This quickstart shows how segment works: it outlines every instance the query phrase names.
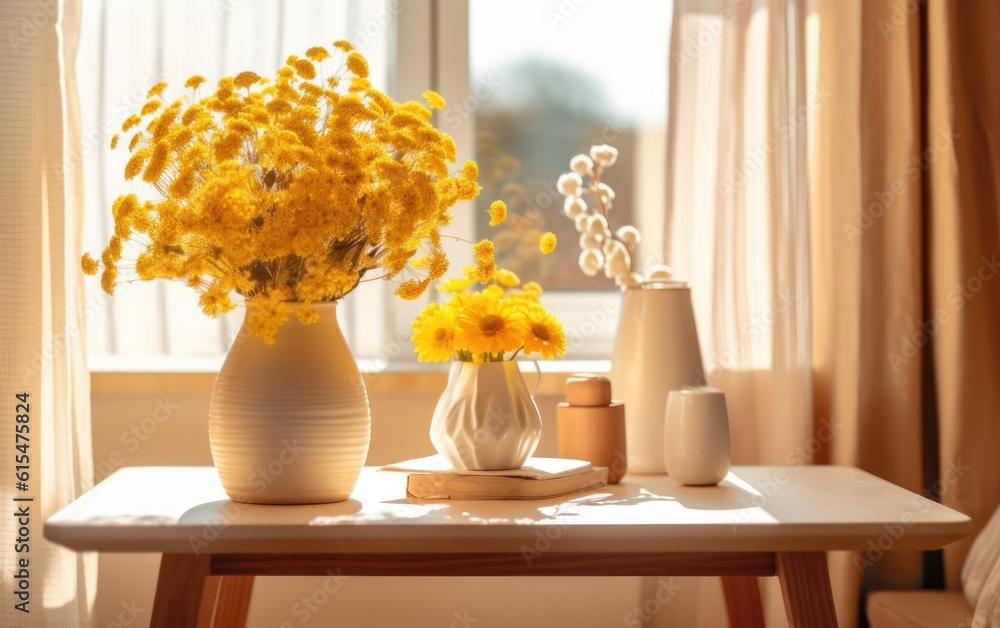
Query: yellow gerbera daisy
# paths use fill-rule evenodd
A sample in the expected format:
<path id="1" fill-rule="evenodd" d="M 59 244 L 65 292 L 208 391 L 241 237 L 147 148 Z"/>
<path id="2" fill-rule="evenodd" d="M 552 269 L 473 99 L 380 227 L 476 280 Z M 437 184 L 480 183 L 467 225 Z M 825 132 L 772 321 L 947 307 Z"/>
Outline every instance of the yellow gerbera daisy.
<path id="1" fill-rule="evenodd" d="M 474 354 L 495 354 L 515 351 L 521 347 L 522 338 L 525 334 L 523 313 L 515 306 L 504 299 L 496 300 L 481 295 L 467 304 L 457 319 L 456 332 L 456 343 L 459 348 L 465 349 Z"/>
<path id="2" fill-rule="evenodd" d="M 449 308 L 439 308 L 428 316 L 421 318 L 415 326 L 415 332 L 412 337 L 412 341 L 419 360 L 423 362 L 439 362 L 449 360 L 455 351 L 455 341 L 456 333 L 454 312 Z"/>
<path id="3" fill-rule="evenodd" d="M 566 336 L 562 326 L 557 319 L 542 307 L 529 307 L 526 312 L 526 318 L 522 340 L 526 354 L 537 353 L 544 359 L 551 359 L 564 354 L 566 347 Z"/>

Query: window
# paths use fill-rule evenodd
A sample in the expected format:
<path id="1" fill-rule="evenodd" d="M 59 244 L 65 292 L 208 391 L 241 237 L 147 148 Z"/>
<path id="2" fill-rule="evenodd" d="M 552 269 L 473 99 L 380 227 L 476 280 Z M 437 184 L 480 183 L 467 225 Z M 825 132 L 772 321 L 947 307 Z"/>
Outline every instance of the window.
<path id="1" fill-rule="evenodd" d="M 374 83 L 398 99 L 416 98 L 425 87 L 436 87 L 450 103 L 438 116 L 437 125 L 457 139 L 460 161 L 469 156 L 480 162 L 483 190 L 479 210 L 496 197 L 509 202 L 511 217 L 501 230 L 488 228 L 486 213 L 466 206 L 453 226 L 458 235 L 470 240 L 489 236 L 497 241 L 499 264 L 545 286 L 547 305 L 559 315 L 569 333 L 571 358 L 607 357 L 616 325 L 618 297 L 608 279 L 584 277 L 577 269 L 578 239 L 572 221 L 561 215 L 562 200 L 553 186 L 573 155 L 598 142 L 619 147 L 621 156 L 606 180 L 616 191 L 616 224 L 635 223 L 646 237 L 642 255 L 658 255 L 662 231 L 669 3 L 653 0 L 625 3 L 597 0 L 585 3 L 521 0 L 373 0 L 273 2 L 268 0 L 158 0 L 139 3 L 105 0 L 84 6 L 84 32 L 78 61 L 85 135 L 77 166 L 84 168 L 87 201 L 84 250 L 98 251 L 111 233 L 110 203 L 117 195 L 133 189 L 121 177 L 126 155 L 106 148 L 121 119 L 143 102 L 148 87 L 162 79 L 177 87 L 191 74 L 202 73 L 213 83 L 219 76 L 247 69 L 270 73 L 290 54 L 341 38 L 352 40 L 370 60 Z M 96 281 L 87 280 L 90 356 L 222 357 L 243 319 L 239 309 L 215 321 L 202 315 L 192 290 L 170 282 L 135 283 L 120 287 L 113 298 L 105 297 Z M 407 340 L 410 320 L 423 303 L 404 303 L 392 297 L 389 287 L 373 281 L 346 298 L 339 313 L 351 346 L 360 358 L 412 360 Z M 561 243 L 553 256 L 538 256 L 536 246 L 520 244 L 546 230 L 556 231 Z M 464 247 L 453 247 L 454 268 L 468 258 Z"/>

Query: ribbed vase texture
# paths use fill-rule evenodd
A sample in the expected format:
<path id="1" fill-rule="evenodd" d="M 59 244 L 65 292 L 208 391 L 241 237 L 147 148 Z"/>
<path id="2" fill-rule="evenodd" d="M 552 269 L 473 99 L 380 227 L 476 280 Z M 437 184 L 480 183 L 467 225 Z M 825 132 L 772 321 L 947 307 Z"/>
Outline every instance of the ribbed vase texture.
<path id="1" fill-rule="evenodd" d="M 267 504 L 297 504 L 336 502 L 349 498 L 366 460 L 370 441 L 371 423 L 366 389 L 356 362 L 338 325 L 335 303 L 312 304 L 320 319 L 311 325 L 303 325 L 292 311 L 290 319 L 277 333 L 275 344 L 267 345 L 250 331 L 245 320 L 215 383 L 209 414 L 209 434 L 213 458 L 225 491 L 233 501 Z"/>
<path id="2" fill-rule="evenodd" d="M 541 422 L 537 408 L 529 392 L 517 364 L 513 361 L 478 363 L 456 361 L 452 363 L 447 386 L 436 407 L 431 424 L 430 435 L 434 447 L 454 468 L 474 470 L 496 470 L 520 468 L 534 452 L 540 440 Z"/>
<path id="3" fill-rule="evenodd" d="M 612 358 L 611 379 L 615 398 L 625 402 L 627 458 L 629 473 L 660 474 L 666 473 L 664 454 L 664 430 L 667 398 L 670 391 L 690 386 L 705 385 L 704 372 L 692 305 L 690 289 L 684 283 L 672 287 L 629 289 L 623 293 L 623 306 Z"/>

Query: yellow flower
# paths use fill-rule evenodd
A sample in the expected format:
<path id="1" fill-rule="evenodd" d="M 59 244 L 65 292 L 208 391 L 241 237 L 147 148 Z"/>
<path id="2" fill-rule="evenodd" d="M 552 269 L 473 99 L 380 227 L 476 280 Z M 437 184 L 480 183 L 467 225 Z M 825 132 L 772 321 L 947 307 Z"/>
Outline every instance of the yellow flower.
<path id="1" fill-rule="evenodd" d="M 158 100 L 150 100 L 145 103 L 140 111 L 140 115 L 145 116 L 150 114 L 158 110 L 162 104 L 162 101 Z M 123 131 L 128 130 L 123 128 Z"/>
<path id="2" fill-rule="evenodd" d="M 224 289 L 219 282 L 215 282 L 199 296 L 199 303 L 202 307 L 203 312 L 207 315 L 214 318 L 235 308 L 235 305 L 230 298 L 228 290 Z"/>
<path id="3" fill-rule="evenodd" d="M 366 59 L 360 53 L 353 51 L 348 54 L 346 63 L 349 71 L 356 76 L 362 78 L 368 78 L 369 74 L 369 67 Z"/>
<path id="4" fill-rule="evenodd" d="M 161 94 L 168 85 L 166 82 L 161 81 L 152 86 L 149 90 L 147 94 L 147 98 L 152 98 Z"/>
<path id="5" fill-rule="evenodd" d="M 435 309 L 430 315 L 420 318 L 415 325 L 412 340 L 419 360 L 423 362 L 439 362 L 449 360 L 455 351 L 454 345 L 456 336 L 455 321 L 455 315 L 452 309 L 448 307 Z"/>
<path id="6" fill-rule="evenodd" d="M 117 147 L 119 140 L 119 135 L 115 133 L 112 137 L 110 144 L 110 148 L 113 150 Z"/>
<path id="7" fill-rule="evenodd" d="M 233 83 L 236 87 L 243 88 L 248 88 L 260 81 L 261 77 L 257 74 L 251 71 L 244 71 L 237 74 L 233 79 Z"/>
<path id="8" fill-rule="evenodd" d="M 485 288 L 480 294 L 480 295 L 493 300 L 496 301 L 500 300 L 504 295 L 504 290 L 500 286 L 494 285 L 490 285 Z"/>
<path id="9" fill-rule="evenodd" d="M 522 286 L 522 289 L 526 292 L 536 293 L 536 295 L 540 295 L 543 291 L 541 287 L 537 282 L 533 281 L 529 281 Z"/>
<path id="10" fill-rule="evenodd" d="M 515 351 L 521 347 L 524 330 L 524 314 L 512 304 L 506 301 L 480 296 L 467 303 L 457 318 L 456 331 L 456 346 L 475 354 L 486 354 L 490 355 Z"/>
<path id="11" fill-rule="evenodd" d="M 310 48 L 305 52 L 306 56 L 316 62 L 320 62 L 329 57 L 330 55 L 328 51 L 324 47 L 315 46 Z"/>
<path id="12" fill-rule="evenodd" d="M 539 243 L 540 251 L 544 254 L 550 254 L 555 250 L 557 243 L 557 238 L 555 234 L 551 232 L 547 232 L 541 236 Z"/>
<path id="13" fill-rule="evenodd" d="M 269 78 L 248 71 L 220 79 L 214 92 L 202 97 L 196 94 L 206 78 L 195 74 L 183 84 L 196 92 L 169 104 L 161 100 L 166 84 L 154 86 L 147 101 L 123 122 L 121 133 L 110 140 L 113 148 L 128 141 L 130 155 L 124 168 L 125 179 L 143 179 L 162 198 L 140 202 L 135 196 L 123 197 L 113 204 L 114 235 L 98 260 L 81 256 L 81 267 L 88 273 L 104 272 L 101 286 L 110 293 L 126 269 L 140 280 L 167 279 L 181 282 L 197 291 L 203 311 L 213 316 L 233 308 L 232 292 L 242 295 L 250 308 L 247 320 L 251 331 L 269 344 L 293 313 L 287 301 L 314 303 L 342 298 L 363 280 L 381 277 L 397 282 L 396 295 L 412 300 L 445 275 L 450 265 L 442 247 L 442 229 L 453 221 L 452 207 L 479 194 L 478 165 L 468 160 L 455 175 L 456 145 L 451 137 L 432 126 L 432 110 L 419 102 L 398 103 L 371 85 L 367 60 L 347 41 L 337 41 L 333 47 L 344 63 L 323 81 L 315 81 L 321 63 L 335 50 L 313 46 L 301 57 L 293 55 Z M 465 290 L 477 279 L 488 284 L 496 271 L 493 244 L 483 244 L 471 276 L 442 283 L 439 288 Z M 117 267 L 125 244 L 136 251 L 134 266 Z M 429 91 L 425 96 L 434 107 L 446 105 L 440 95 Z M 306 323 L 316 312 L 307 306 L 295 312 Z"/>
<path id="14" fill-rule="evenodd" d="M 132 114 L 124 120 L 121 128 L 122 132 L 127 132 L 131 128 L 137 125 L 141 122 L 141 117 L 136 114 Z"/>
<path id="15" fill-rule="evenodd" d="M 497 268 L 495 262 L 491 260 L 484 262 L 480 262 L 475 265 L 475 272 L 474 279 L 480 283 L 485 284 L 494 279 Z"/>
<path id="16" fill-rule="evenodd" d="M 316 77 L 316 70 L 314 64 L 307 59 L 299 59 L 295 61 L 294 66 L 297 73 L 303 78 L 307 80 L 311 80 Z"/>
<path id="17" fill-rule="evenodd" d="M 497 269 L 494 260 L 495 246 L 493 242 L 487 239 L 484 239 L 473 245 L 473 253 L 477 263 L 471 273 L 467 273 L 470 277 L 481 283 L 487 283 L 493 280 L 495 274 Z"/>
<path id="18" fill-rule="evenodd" d="M 526 318 L 522 340 L 525 354 L 537 353 L 544 359 L 551 359 L 564 354 L 566 346 L 566 336 L 562 326 L 556 318 L 540 306 L 528 307 L 525 314 Z"/>
<path id="19" fill-rule="evenodd" d="M 81 266 L 84 273 L 92 276 L 97 274 L 98 270 L 98 263 L 89 253 L 85 253 L 81 259 Z"/>
<path id="20" fill-rule="evenodd" d="M 445 255 L 443 251 L 436 251 L 432 253 L 429 262 L 429 270 L 428 275 L 430 279 L 437 279 L 441 277 L 447 272 L 450 265 L 446 255 Z"/>
<path id="21" fill-rule="evenodd" d="M 415 331 L 422 325 L 424 320 L 425 320 L 441 309 L 441 304 L 436 302 L 431 302 L 424 307 L 410 325 L 410 330 Z"/>
<path id="22" fill-rule="evenodd" d="M 427 90 L 422 93 L 423 98 L 427 101 L 428 105 L 431 109 L 441 109 L 445 108 L 447 103 L 441 95 L 434 91 L 430 90 Z"/>
<path id="23" fill-rule="evenodd" d="M 315 309 L 310 306 L 301 306 L 296 312 L 297 317 L 302 324 L 308 325 L 313 324 L 319 320 L 319 316 Z"/>
<path id="24" fill-rule="evenodd" d="M 114 291 L 115 283 L 118 274 L 117 269 L 111 266 L 107 266 L 103 271 L 101 279 L 101 286 L 103 291 L 111 296 Z"/>
<path id="25" fill-rule="evenodd" d="M 457 293 L 461 292 L 467 288 L 473 283 L 473 279 L 452 277 L 436 285 L 437 290 L 444 293 Z"/>
<path id="26" fill-rule="evenodd" d="M 502 201 L 498 200 L 490 204 L 489 210 L 490 220 L 489 224 L 491 227 L 496 226 L 504 222 L 507 216 L 507 205 Z"/>
<path id="27" fill-rule="evenodd" d="M 487 239 L 484 239 L 473 245 L 473 254 L 477 261 L 477 262 L 484 263 L 492 260 L 495 252 L 495 246 L 493 242 Z"/>
<path id="28" fill-rule="evenodd" d="M 429 277 L 422 280 L 417 280 L 413 279 L 406 281 L 401 284 L 394 290 L 394 294 L 405 300 L 414 300 L 421 296 L 425 291 L 431 280 Z"/>
<path id="29" fill-rule="evenodd" d="M 511 271 L 505 269 L 501 269 L 496 272 L 495 276 L 496 282 L 505 288 L 515 288 L 520 284 L 520 280 L 518 276 Z"/>

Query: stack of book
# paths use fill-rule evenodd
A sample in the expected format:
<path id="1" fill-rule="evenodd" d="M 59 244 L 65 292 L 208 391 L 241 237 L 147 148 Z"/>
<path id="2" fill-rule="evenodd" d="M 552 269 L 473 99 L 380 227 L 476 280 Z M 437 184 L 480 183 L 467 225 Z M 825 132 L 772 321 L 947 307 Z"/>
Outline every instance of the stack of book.
<path id="1" fill-rule="evenodd" d="M 513 470 L 479 471 L 455 469 L 441 456 L 437 455 L 384 466 L 381 470 L 407 473 L 407 497 L 424 499 L 478 500 L 501 499 L 540 499 L 558 497 L 578 492 L 600 488 L 606 485 L 608 474 L 607 467 L 596 467 L 587 461 L 555 458 L 529 458 L 522 468 Z"/>

